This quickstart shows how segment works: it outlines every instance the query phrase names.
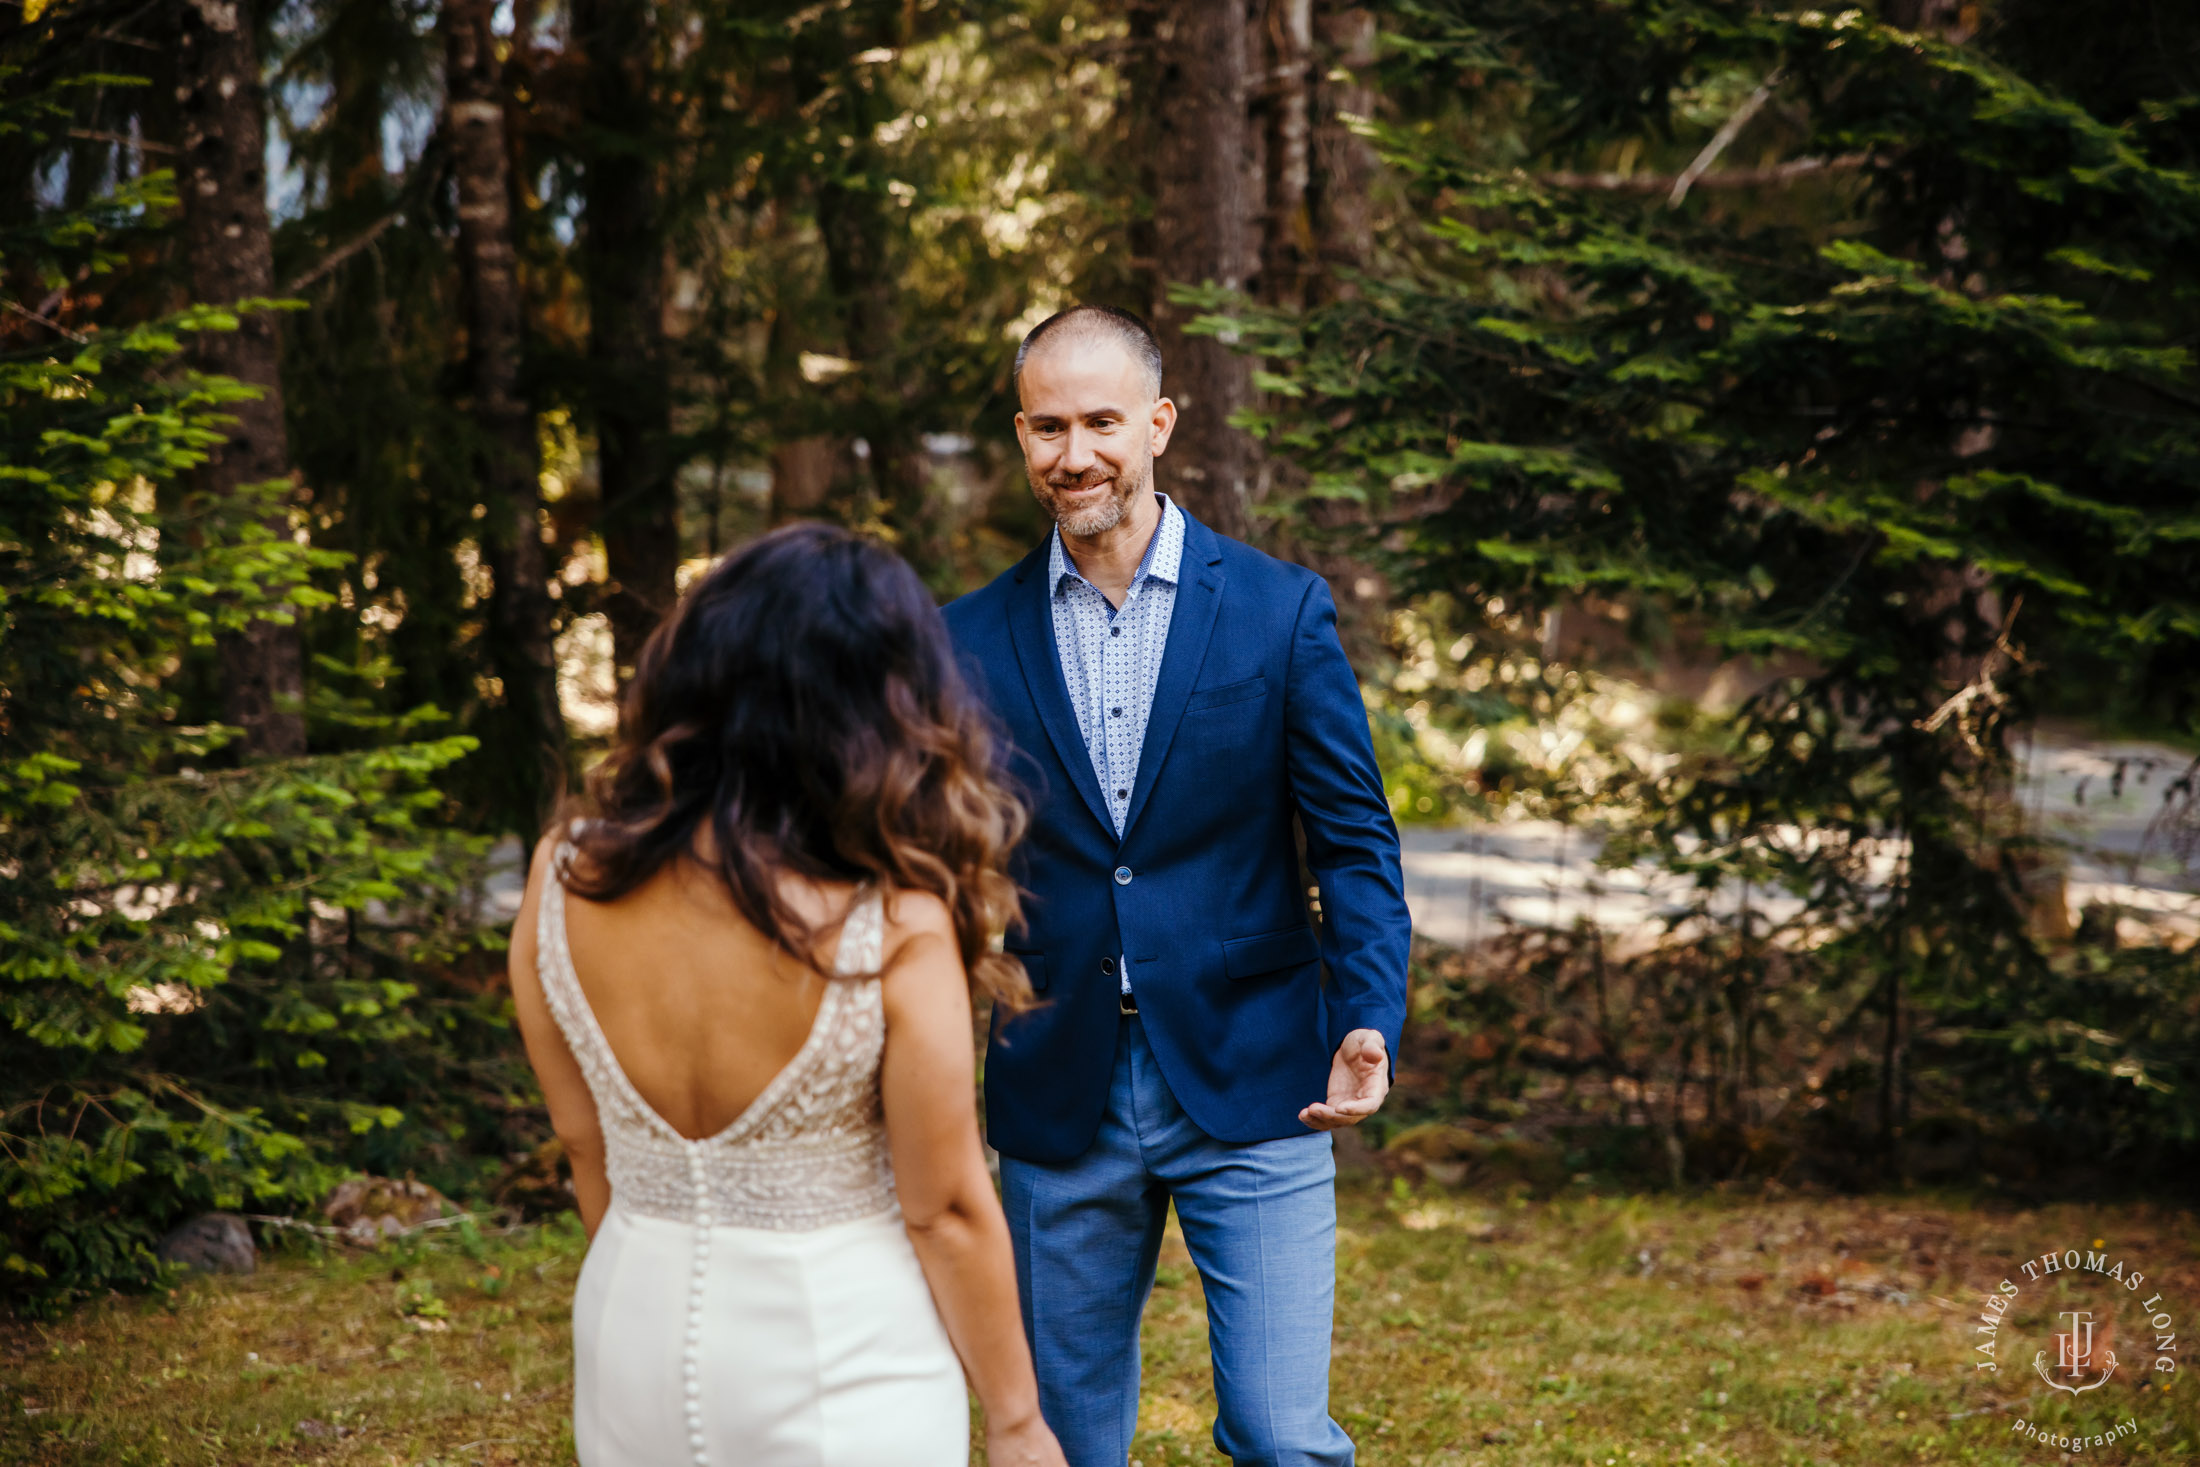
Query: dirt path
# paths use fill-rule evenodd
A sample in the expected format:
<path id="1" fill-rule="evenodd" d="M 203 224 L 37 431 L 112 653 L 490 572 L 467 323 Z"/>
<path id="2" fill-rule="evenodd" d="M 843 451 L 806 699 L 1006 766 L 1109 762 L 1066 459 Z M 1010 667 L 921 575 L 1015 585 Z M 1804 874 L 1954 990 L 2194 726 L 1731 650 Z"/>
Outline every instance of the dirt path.
<path id="1" fill-rule="evenodd" d="M 2021 751 L 2021 798 L 2036 831 L 2061 845 L 2069 861 L 2065 901 L 2073 925 L 2089 903 L 2121 908 L 2121 933 L 2129 941 L 2200 939 L 2200 851 L 2182 860 L 2155 824 L 2166 788 L 2193 764 L 2191 756 L 2158 743 L 2092 741 L 2045 729 Z M 1682 909 L 1692 895 L 1686 886 L 1646 866 L 1606 871 L 1595 864 L 1602 845 L 1594 831 L 1544 820 L 1460 827 L 1409 826 L 1402 831 L 1407 892 L 1418 934 L 1449 945 L 1472 945 L 1509 924 L 1565 927 L 1585 917 L 1620 939 L 1654 937 L 1664 916 Z M 1749 894 L 1755 908 L 1776 920 L 1797 910 L 1797 902 L 1760 891 Z M 1714 904 L 1731 911 L 1744 896 L 1738 888 L 1719 893 Z"/>

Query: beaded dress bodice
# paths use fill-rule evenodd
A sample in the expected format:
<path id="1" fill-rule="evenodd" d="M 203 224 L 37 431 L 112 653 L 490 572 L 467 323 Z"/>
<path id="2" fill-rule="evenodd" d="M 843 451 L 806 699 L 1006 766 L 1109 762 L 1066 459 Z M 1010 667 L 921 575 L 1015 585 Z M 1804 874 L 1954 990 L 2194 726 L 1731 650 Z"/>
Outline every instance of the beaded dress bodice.
<path id="1" fill-rule="evenodd" d="M 859 897 L 844 926 L 834 968 L 805 1044 L 733 1123 L 707 1139 L 684 1138 L 643 1100 L 611 1050 L 575 975 L 566 931 L 564 886 L 554 876 L 545 886 L 538 927 L 539 972 L 549 1008 L 579 1063 L 598 1109 L 614 1203 L 637 1214 L 696 1224 L 802 1231 L 876 1215 L 895 1205 L 878 1085 L 885 1031 L 879 971 L 883 963 L 884 905 L 877 891 Z M 562 872 L 569 848 L 560 847 L 555 870 Z"/>

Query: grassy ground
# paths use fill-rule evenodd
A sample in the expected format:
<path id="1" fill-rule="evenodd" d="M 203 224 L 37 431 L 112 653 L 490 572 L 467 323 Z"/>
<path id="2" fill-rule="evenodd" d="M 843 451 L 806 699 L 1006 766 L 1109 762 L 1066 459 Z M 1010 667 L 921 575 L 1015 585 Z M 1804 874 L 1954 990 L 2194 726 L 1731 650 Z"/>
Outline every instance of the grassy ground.
<path id="1" fill-rule="evenodd" d="M 2200 1299 L 2200 1232 L 2188 1216 L 2132 1207 L 1984 1211 L 1917 1200 L 1563 1198 L 1544 1202 L 1396 1189 L 1361 1180 L 1343 1190 L 1334 1407 L 1368 1464 L 1877 1464 L 2045 1462 L 2065 1453 L 2013 1439 L 2010 1424 L 2025 1417 L 2066 1434 L 2136 1419 L 2137 1436 L 2089 1455 L 2172 1460 L 2200 1457 L 2200 1384 L 2158 1373 L 2134 1303 L 2159 1288 L 2182 1336 Z M 167 1297 L 110 1301 L 55 1324 L 0 1326 L 0 1461 L 47 1464 L 531 1464 L 569 1461 L 566 1309 L 583 1244 L 570 1226 L 487 1238 L 447 1236 L 370 1255 L 289 1255 L 250 1278 L 194 1281 Z M 1206 1436 L 1212 1411 L 1198 1278 L 1173 1233 L 1148 1316 L 1146 1398 L 1135 1456 L 1141 1467 L 1218 1460 Z M 2058 1310 L 2082 1306 L 2117 1315 L 2119 1374 L 2099 1391 L 2076 1397 L 2045 1390 L 2030 1366 Z M 2150 1278 L 2137 1296 L 2091 1278 L 2029 1281 L 2015 1270 L 2024 1257 L 2096 1243 Z M 2008 1275 L 2022 1288 L 1998 1378 L 1981 1378 L 1970 1363 L 1979 1296 Z"/>

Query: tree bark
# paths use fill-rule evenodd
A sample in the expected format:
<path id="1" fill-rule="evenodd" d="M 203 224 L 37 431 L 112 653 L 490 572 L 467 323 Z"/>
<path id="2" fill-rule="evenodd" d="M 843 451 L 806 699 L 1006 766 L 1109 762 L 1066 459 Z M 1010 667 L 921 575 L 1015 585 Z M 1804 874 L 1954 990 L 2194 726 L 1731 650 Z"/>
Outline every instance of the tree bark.
<path id="1" fill-rule="evenodd" d="M 772 481 L 770 501 L 770 523 L 777 525 L 818 514 L 828 505 L 834 486 L 850 475 L 848 446 L 844 439 L 827 434 L 779 440 L 771 447 Z"/>
<path id="2" fill-rule="evenodd" d="M 271 234 L 266 204 L 264 94 L 251 10 L 237 0 L 189 0 L 175 8 L 176 115 L 180 123 L 181 246 L 191 299 L 224 305 L 274 293 Z M 245 487 L 292 478 L 279 375 L 280 347 L 277 323 L 268 312 L 246 313 L 236 331 L 203 333 L 193 349 L 198 367 L 258 388 L 258 398 L 229 405 L 236 422 L 194 479 L 199 492 L 218 499 Z M 305 753 L 302 638 L 297 625 L 261 620 L 220 640 L 224 721 L 242 728 L 245 752 L 265 757 L 293 757 Z M 268 529 L 285 539 L 292 533 L 287 514 L 271 518 Z"/>
<path id="3" fill-rule="evenodd" d="M 1262 21 L 1262 52 L 1266 66 L 1261 93 L 1264 132 L 1265 203 L 1258 296 L 1264 303 L 1292 308 L 1304 304 L 1308 270 L 1315 254 L 1309 208 L 1312 95 L 1313 0 L 1266 0 Z"/>
<path id="4" fill-rule="evenodd" d="M 1354 289 L 1344 275 L 1369 268 L 1374 240 L 1369 189 L 1377 166 L 1372 147 L 1345 124 L 1344 115 L 1371 116 L 1375 101 L 1367 76 L 1376 55 L 1376 19 L 1371 9 L 1320 0 L 1317 21 L 1322 51 L 1321 79 L 1317 85 L 1309 188 L 1311 225 L 1318 265 L 1312 276 L 1312 304 L 1350 297 Z"/>
<path id="5" fill-rule="evenodd" d="M 1375 61 L 1376 25 L 1373 10 L 1335 0 L 1315 0 L 1313 22 L 1316 35 L 1307 206 L 1313 258 L 1304 275 L 1303 304 L 1316 308 L 1351 298 L 1356 288 L 1349 277 L 1371 264 L 1373 233 L 1369 191 L 1375 168 L 1374 151 L 1343 122 L 1344 115 L 1369 116 L 1375 100 L 1365 76 Z M 1348 545 L 1372 535 L 1367 507 L 1343 501 L 1319 501 L 1307 506 L 1308 519 L 1325 534 L 1298 549 L 1298 557 L 1329 580 L 1338 610 L 1340 639 L 1354 662 L 1365 667 L 1381 652 L 1388 632 L 1390 595 L 1386 579 Z"/>
<path id="6" fill-rule="evenodd" d="M 652 95 L 655 37 L 649 0 L 573 0 L 572 36 L 586 63 L 581 126 L 591 143 L 585 162 L 581 265 L 589 311 L 589 357 L 601 492 L 600 526 L 609 577 L 606 600 L 619 678 L 629 675 L 644 641 L 675 601 L 679 548 L 676 480 L 671 448 L 670 376 L 664 326 L 666 260 L 661 190 L 652 146 L 659 127 Z"/>
<path id="7" fill-rule="evenodd" d="M 446 0 L 443 12 L 447 91 L 445 119 L 458 198 L 458 257 L 467 336 L 466 378 L 475 433 L 474 466 L 484 503 L 482 554 L 493 575 L 488 607 L 489 653 L 502 687 L 508 733 L 521 756 L 512 763 L 522 809 L 530 813 L 525 845 L 566 788 L 567 739 L 557 682 L 552 609 L 540 523 L 539 451 L 533 414 L 521 390 L 524 310 L 519 281 L 502 83 L 491 24 L 494 0 Z"/>
<path id="8" fill-rule="evenodd" d="M 900 539 L 897 547 L 927 581 L 937 583 L 949 566 L 951 529 L 941 506 L 931 504 L 928 477 L 909 408 L 909 394 L 897 355 L 901 334 L 896 284 L 889 259 L 889 221 L 879 196 L 866 188 L 829 183 L 818 189 L 817 216 L 826 256 L 828 281 L 840 306 L 846 354 L 857 364 L 856 388 L 862 400 L 859 421 L 875 491 Z"/>
<path id="9" fill-rule="evenodd" d="M 1181 416 L 1168 452 L 1157 464 L 1157 484 L 1216 531 L 1242 539 L 1248 531 L 1255 453 L 1252 442 L 1227 419 L 1252 401 L 1251 362 L 1221 339 L 1185 333 L 1196 310 L 1168 300 L 1169 286 L 1210 284 L 1241 290 L 1257 268 L 1256 210 L 1260 194 L 1248 160 L 1252 143 L 1248 103 L 1248 27 L 1242 0 L 1164 0 L 1153 28 L 1154 52 L 1136 72 L 1149 92 L 1138 104 L 1139 115 L 1152 119 L 1154 281 L 1150 313 L 1165 359 L 1164 391 L 1175 401 Z"/>

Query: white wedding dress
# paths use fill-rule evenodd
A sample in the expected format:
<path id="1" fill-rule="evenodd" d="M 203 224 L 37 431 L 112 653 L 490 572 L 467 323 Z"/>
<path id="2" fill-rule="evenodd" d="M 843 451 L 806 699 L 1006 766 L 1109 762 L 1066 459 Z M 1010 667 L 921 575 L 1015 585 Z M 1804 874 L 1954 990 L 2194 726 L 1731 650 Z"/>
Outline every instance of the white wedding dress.
<path id="1" fill-rule="evenodd" d="M 880 1105 L 882 904 L 876 893 L 858 903 L 845 925 L 835 967 L 804 1047 L 728 1128 L 702 1141 L 683 1138 L 644 1101 L 615 1059 L 575 976 L 565 929 L 565 890 L 550 879 L 540 908 L 538 969 L 550 1009 L 585 1074 L 600 1115 L 613 1198 L 585 1260 L 574 1300 L 575 1443 L 584 1467 L 967 1467 L 969 1418 L 963 1377 L 896 1205 Z"/>

